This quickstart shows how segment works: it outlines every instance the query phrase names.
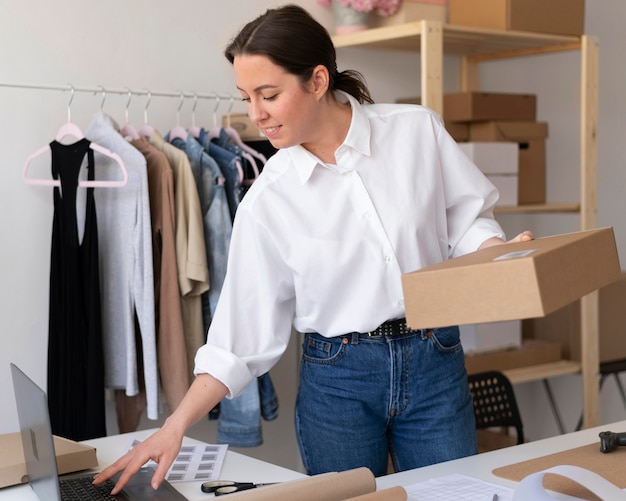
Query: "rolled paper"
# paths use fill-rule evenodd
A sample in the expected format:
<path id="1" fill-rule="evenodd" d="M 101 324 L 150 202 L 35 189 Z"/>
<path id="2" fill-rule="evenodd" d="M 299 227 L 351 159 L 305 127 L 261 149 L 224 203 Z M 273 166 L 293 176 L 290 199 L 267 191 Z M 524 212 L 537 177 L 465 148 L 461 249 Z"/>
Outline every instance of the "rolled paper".
<path id="1" fill-rule="evenodd" d="M 264 486 L 228 495 L 227 500 L 266 501 L 340 501 L 375 492 L 376 488 L 375 477 L 369 469 L 363 467 L 342 472 L 328 473 L 316 475 L 305 478 L 273 485 Z"/>

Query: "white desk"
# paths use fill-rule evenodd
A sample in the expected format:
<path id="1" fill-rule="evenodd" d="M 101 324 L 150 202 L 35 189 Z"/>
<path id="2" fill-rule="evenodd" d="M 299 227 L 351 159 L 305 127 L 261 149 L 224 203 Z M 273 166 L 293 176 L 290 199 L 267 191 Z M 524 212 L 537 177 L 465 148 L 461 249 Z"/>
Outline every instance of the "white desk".
<path id="1" fill-rule="evenodd" d="M 452 473 L 461 473 L 487 481 L 513 487 L 516 483 L 496 476 L 491 473 L 495 468 L 593 443 L 599 443 L 598 432 L 606 430 L 617 432 L 626 431 L 626 420 L 619 422 L 554 437 L 430 466 L 377 478 L 377 486 L 378 490 L 400 485 L 407 485 Z M 306 475 L 233 452 L 228 450 L 220 477 L 224 479 L 243 480 L 257 482 L 282 482 L 302 478 Z M 127 450 L 133 438 L 142 440 L 155 430 L 147 430 L 138 432 L 85 441 L 96 448 L 99 463 L 103 468 L 113 462 Z M 0 500 L 38 501 L 32 490 L 26 485 L 0 489 Z M 212 495 L 202 494 L 199 482 L 173 484 L 190 500 L 214 499 Z M 185 443 L 201 443 L 193 439 L 186 438 Z M 558 499 L 574 499 L 570 497 L 556 495 Z"/>
<path id="2" fill-rule="evenodd" d="M 602 431 L 626 432 L 626 420 L 619 422 L 528 443 L 439 464 L 377 478 L 377 490 L 399 485 L 407 486 L 428 479 L 453 473 L 459 473 L 491 482 L 515 488 L 516 482 L 510 481 L 492 474 L 492 470 L 496 468 L 586 445 L 596 442 L 600 446 L 598 434 Z M 569 496 L 559 495 L 556 499 L 576 499 Z"/>
<path id="3" fill-rule="evenodd" d="M 305 477 L 304 474 L 252 458 L 232 451 L 228 451 L 225 458 L 220 477 L 226 479 L 250 481 L 259 483 L 266 482 L 282 482 Z M 108 466 L 127 451 L 134 437 L 141 441 L 156 430 L 145 430 L 131 433 L 90 440 L 83 442 L 96 448 L 98 461 L 101 468 Z M 29 485 L 22 485 L 0 489 L 0 501 L 16 500 L 23 501 L 39 501 Z M 201 482 L 173 483 L 179 491 L 191 501 L 214 499 L 214 495 L 202 493 L 200 489 Z M 185 438 L 184 443 L 189 444 L 202 443 L 190 438 Z"/>

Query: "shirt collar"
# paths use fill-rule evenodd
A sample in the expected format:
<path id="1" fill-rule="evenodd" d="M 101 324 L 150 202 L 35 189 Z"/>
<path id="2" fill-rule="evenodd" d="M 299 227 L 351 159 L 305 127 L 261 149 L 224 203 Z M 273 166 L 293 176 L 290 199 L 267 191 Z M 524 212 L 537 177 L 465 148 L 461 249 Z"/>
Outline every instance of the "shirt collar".
<path id="1" fill-rule="evenodd" d="M 337 153 L 346 148 L 352 149 L 361 154 L 368 156 L 370 155 L 370 141 L 371 131 L 369 119 L 367 113 L 358 101 L 353 97 L 347 93 L 342 91 L 335 91 L 335 96 L 337 100 L 343 103 L 347 102 L 351 105 L 352 114 L 350 126 L 344 142 L 337 148 Z M 313 154 L 300 145 L 296 145 L 286 149 L 294 165 L 303 186 L 311 176 L 315 167 L 319 165 L 325 168 L 329 168 L 327 165 L 320 161 L 318 157 Z M 342 171 L 341 167 L 339 164 L 335 170 Z"/>

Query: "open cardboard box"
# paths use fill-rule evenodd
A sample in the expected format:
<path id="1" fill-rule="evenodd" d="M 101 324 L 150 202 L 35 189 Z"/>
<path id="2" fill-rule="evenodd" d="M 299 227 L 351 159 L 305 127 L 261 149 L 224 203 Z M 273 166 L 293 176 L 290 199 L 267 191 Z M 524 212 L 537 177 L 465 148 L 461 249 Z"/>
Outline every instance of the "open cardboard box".
<path id="1" fill-rule="evenodd" d="M 0 435 L 0 488 L 27 482 L 25 462 L 20 432 Z M 70 473 L 99 466 L 95 448 L 60 437 L 53 436 L 58 472 L 60 474 Z"/>
<path id="2" fill-rule="evenodd" d="M 444 326 L 541 317 L 621 278 L 621 270 L 612 228 L 600 228 L 490 247 L 406 274 L 402 276 L 407 324 L 413 329 L 442 327 Z"/>

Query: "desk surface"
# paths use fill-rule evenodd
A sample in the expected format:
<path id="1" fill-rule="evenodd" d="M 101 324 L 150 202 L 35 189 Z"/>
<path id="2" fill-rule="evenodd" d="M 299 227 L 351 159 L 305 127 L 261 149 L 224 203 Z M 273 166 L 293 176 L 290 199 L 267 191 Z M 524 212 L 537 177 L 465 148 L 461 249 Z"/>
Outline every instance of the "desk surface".
<path id="1" fill-rule="evenodd" d="M 491 474 L 492 470 L 501 466 L 508 465 L 596 442 L 599 444 L 598 433 L 603 430 L 626 431 L 626 420 L 619 422 L 554 437 L 430 466 L 377 478 L 377 486 L 379 490 L 398 485 L 408 485 L 451 473 L 461 473 L 487 481 L 514 487 L 516 483 Z M 243 479 L 255 482 L 281 482 L 303 478 L 303 474 L 239 454 L 228 450 L 220 477 L 226 479 Z M 145 430 L 132 433 L 91 440 L 84 442 L 97 448 L 98 463 L 103 467 L 113 462 L 127 450 L 133 438 L 143 439 L 155 430 Z M 38 501 L 33 491 L 26 485 L 0 489 L 0 501 L 5 500 Z M 200 490 L 198 482 L 174 484 L 190 501 L 207 499 L 211 499 L 212 495 L 203 494 Z M 201 443 L 187 437 L 185 443 Z M 560 496 L 556 499 L 573 499 L 566 496 Z"/>
<path id="2" fill-rule="evenodd" d="M 243 480 L 261 483 L 266 482 L 282 482 L 305 477 L 302 473 L 297 472 L 265 462 L 228 450 L 225 459 L 220 476 L 224 479 Z M 156 430 L 144 430 L 131 433 L 90 440 L 83 442 L 96 448 L 98 461 L 101 468 L 106 467 L 127 451 L 133 439 L 142 440 Z M 29 485 L 22 485 L 0 489 L 0 501 L 8 500 L 33 501 L 39 501 Z M 213 495 L 202 493 L 200 489 L 200 482 L 175 483 L 174 486 L 191 501 L 213 499 Z M 190 438 L 185 438 L 184 443 L 189 444 L 202 443 Z"/>

